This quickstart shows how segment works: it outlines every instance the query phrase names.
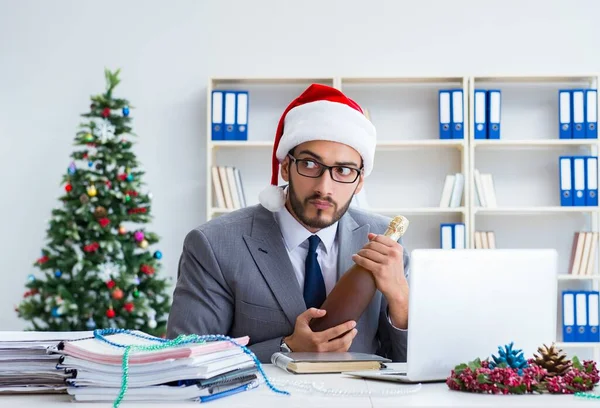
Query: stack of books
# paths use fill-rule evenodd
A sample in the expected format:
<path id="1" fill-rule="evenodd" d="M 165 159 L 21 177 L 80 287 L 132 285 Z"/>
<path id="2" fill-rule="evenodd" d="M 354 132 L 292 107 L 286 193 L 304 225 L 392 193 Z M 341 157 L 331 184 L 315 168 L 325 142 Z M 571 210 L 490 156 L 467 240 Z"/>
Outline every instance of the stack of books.
<path id="1" fill-rule="evenodd" d="M 65 379 L 70 375 L 63 371 L 57 370 L 56 366 L 60 359 L 60 355 L 49 354 L 47 350 L 58 345 L 61 341 L 83 338 L 92 336 L 92 332 L 21 332 L 5 331 L 0 333 L 0 393 L 5 394 L 52 393 L 66 393 Z"/>
<path id="2" fill-rule="evenodd" d="M 60 342 L 51 352 L 61 356 L 57 368 L 66 374 L 67 393 L 76 401 L 104 402 L 123 401 L 149 402 L 154 401 L 198 401 L 202 402 L 258 387 L 257 367 L 253 358 L 237 345 L 227 340 L 183 344 L 160 348 L 165 341 L 137 331 L 127 331 L 80 340 Z M 243 347 L 248 344 L 249 337 L 231 339 Z M 132 346 L 127 359 L 127 374 L 124 373 L 124 354 L 128 346 Z M 143 350 L 149 346 L 154 346 L 154 350 Z M 124 390 L 124 381 L 128 382 Z"/>

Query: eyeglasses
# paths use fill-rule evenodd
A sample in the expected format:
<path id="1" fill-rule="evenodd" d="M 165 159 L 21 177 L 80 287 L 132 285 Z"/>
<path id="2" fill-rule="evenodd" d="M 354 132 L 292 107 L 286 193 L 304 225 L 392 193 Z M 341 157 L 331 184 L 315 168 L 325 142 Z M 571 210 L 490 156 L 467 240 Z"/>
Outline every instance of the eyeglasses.
<path id="1" fill-rule="evenodd" d="M 345 166 L 328 166 L 313 159 L 298 159 L 289 154 L 288 155 L 293 162 L 295 162 L 297 171 L 300 175 L 311 178 L 320 178 L 324 172 L 328 170 L 332 179 L 337 182 L 342 183 L 354 183 L 362 172 L 362 167 L 361 169 Z"/>

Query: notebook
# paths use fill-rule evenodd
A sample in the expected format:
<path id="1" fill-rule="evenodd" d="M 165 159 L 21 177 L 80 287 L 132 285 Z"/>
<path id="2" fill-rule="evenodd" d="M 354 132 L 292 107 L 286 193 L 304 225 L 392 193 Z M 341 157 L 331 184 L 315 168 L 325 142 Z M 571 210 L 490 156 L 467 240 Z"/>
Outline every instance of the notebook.
<path id="1" fill-rule="evenodd" d="M 129 364 L 136 364 L 149 363 L 172 359 L 189 358 L 232 348 L 238 348 L 235 344 L 225 340 L 196 344 L 189 344 L 152 351 L 134 351 L 129 354 Z M 94 338 L 81 340 L 62 342 L 57 346 L 57 352 L 84 359 L 88 361 L 111 364 L 121 364 L 125 348 L 111 345 Z M 153 340 L 144 339 L 123 333 L 106 336 L 107 340 L 120 345 L 147 346 L 160 344 L 161 339 Z M 232 339 L 237 343 L 244 346 L 250 341 L 248 336 Z"/>
<path id="2" fill-rule="evenodd" d="M 320 373 L 339 373 L 349 371 L 378 370 L 385 367 L 385 363 L 391 362 L 391 360 L 374 354 L 351 352 L 325 352 L 321 353 L 315 352 L 275 352 L 271 358 L 271 362 L 278 367 L 288 372 L 297 374 Z"/>

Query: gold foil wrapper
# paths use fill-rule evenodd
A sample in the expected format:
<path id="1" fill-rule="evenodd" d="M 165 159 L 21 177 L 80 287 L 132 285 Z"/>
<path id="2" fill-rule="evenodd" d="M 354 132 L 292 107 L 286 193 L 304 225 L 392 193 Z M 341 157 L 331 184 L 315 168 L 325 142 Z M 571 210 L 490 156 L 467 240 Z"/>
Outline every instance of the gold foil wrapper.
<path id="1" fill-rule="evenodd" d="M 390 222 L 387 229 L 384 234 L 384 235 L 389 237 L 396 241 L 401 237 L 402 237 L 408 228 L 409 224 L 409 220 L 405 217 L 400 215 L 393 218 Z"/>

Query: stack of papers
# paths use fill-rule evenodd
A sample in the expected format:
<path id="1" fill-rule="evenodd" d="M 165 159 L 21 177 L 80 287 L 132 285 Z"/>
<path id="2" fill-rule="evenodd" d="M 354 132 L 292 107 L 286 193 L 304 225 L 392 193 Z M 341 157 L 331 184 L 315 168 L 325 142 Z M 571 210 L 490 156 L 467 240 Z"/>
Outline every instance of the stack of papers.
<path id="1" fill-rule="evenodd" d="M 92 337 L 92 332 L 25 332 L 3 331 L 0 334 L 0 393 L 7 394 L 38 393 L 65 393 L 67 388 L 65 380 L 70 374 L 56 368 L 61 356 L 49 354 L 48 349 L 55 347 L 63 341 Z"/>
<path id="2" fill-rule="evenodd" d="M 122 401 L 205 401 L 252 388 L 258 386 L 257 369 L 254 360 L 239 347 L 228 341 L 213 341 L 199 344 L 188 344 L 151 351 L 131 351 L 129 356 L 127 388 Z M 161 341 L 141 332 L 133 332 L 150 338 L 139 338 L 129 333 L 121 333 L 104 336 L 112 344 L 96 338 L 63 342 L 53 351 L 63 356 L 56 367 L 66 374 L 67 392 L 77 401 L 114 402 L 120 394 L 123 380 L 123 355 L 126 348 L 115 346 L 153 346 L 160 345 Z M 239 345 L 248 345 L 249 337 L 234 339 Z"/>

